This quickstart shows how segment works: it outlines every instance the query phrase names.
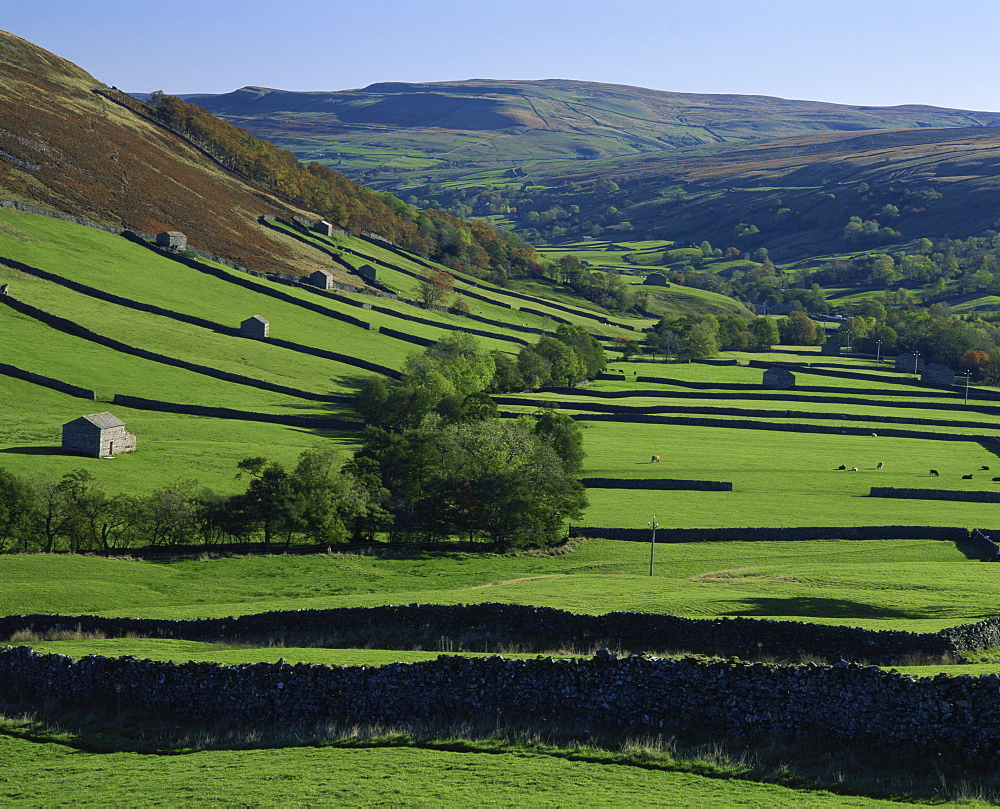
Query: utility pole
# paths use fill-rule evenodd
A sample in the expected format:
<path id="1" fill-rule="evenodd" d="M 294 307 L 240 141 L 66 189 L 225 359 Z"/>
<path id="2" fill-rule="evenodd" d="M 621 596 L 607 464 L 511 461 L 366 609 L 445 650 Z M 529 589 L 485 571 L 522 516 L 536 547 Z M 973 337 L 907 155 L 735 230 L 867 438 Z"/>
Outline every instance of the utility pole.
<path id="1" fill-rule="evenodd" d="M 658 526 L 658 524 L 654 515 L 652 520 L 648 524 L 651 529 L 650 567 L 649 574 L 652 578 L 654 574 L 654 565 L 655 543 L 656 530 Z"/>
<path id="2" fill-rule="evenodd" d="M 876 342 L 877 348 L 877 357 L 876 361 L 877 367 L 880 363 L 880 356 L 881 340 L 877 340 Z"/>
<path id="3" fill-rule="evenodd" d="M 965 381 L 965 390 L 964 405 L 968 405 L 969 385 L 971 370 L 967 370 L 965 374 L 966 378 Z"/>

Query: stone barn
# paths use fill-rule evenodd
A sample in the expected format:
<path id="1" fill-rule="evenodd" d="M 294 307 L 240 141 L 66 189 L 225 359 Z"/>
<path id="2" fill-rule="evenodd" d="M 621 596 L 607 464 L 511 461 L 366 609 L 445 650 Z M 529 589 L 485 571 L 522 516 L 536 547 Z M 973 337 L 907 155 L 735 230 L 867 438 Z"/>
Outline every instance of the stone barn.
<path id="1" fill-rule="evenodd" d="M 922 357 L 908 352 L 895 356 L 894 365 L 895 370 L 905 373 L 914 373 L 915 369 L 918 373 L 924 369 L 924 362 Z"/>
<path id="2" fill-rule="evenodd" d="M 63 425 L 62 432 L 62 448 L 64 452 L 85 455 L 92 457 L 109 457 L 136 450 L 136 436 L 127 431 L 125 423 L 108 412 L 101 412 L 80 417 Z"/>
<path id="3" fill-rule="evenodd" d="M 783 368 L 771 368 L 764 371 L 762 384 L 764 388 L 775 389 L 788 389 L 794 387 L 795 381 L 795 377 L 793 373 Z"/>
<path id="4" fill-rule="evenodd" d="M 164 231 L 156 235 L 156 243 L 158 247 L 176 251 L 181 251 L 187 249 L 187 240 L 185 234 L 175 231 Z"/>
<path id="5" fill-rule="evenodd" d="M 260 339 L 267 338 L 269 334 L 269 321 L 258 315 L 255 315 L 241 322 L 240 327 L 240 336 L 253 339 Z"/>
<path id="6" fill-rule="evenodd" d="M 317 287 L 321 289 L 328 290 L 333 288 L 334 278 L 332 272 L 324 269 L 319 269 L 312 273 L 308 278 L 308 283 L 313 286 Z"/>
<path id="7" fill-rule="evenodd" d="M 669 285 L 665 276 L 660 273 L 654 272 L 650 272 L 646 277 L 643 282 L 644 285 L 652 285 L 665 287 Z"/>
<path id="8" fill-rule="evenodd" d="M 369 264 L 365 264 L 356 269 L 356 273 L 365 280 L 373 282 L 377 282 L 377 271 L 375 267 Z"/>
<path id="9" fill-rule="evenodd" d="M 937 385 L 952 386 L 955 384 L 955 371 L 948 367 L 937 363 L 930 363 L 923 367 L 920 381 Z"/>
<path id="10" fill-rule="evenodd" d="M 841 346 L 832 340 L 829 340 L 820 346 L 820 354 L 826 356 L 839 356 L 841 353 Z"/>
<path id="11" fill-rule="evenodd" d="M 329 222 L 324 220 L 320 220 L 311 227 L 313 231 L 327 237 L 333 236 L 334 226 Z"/>

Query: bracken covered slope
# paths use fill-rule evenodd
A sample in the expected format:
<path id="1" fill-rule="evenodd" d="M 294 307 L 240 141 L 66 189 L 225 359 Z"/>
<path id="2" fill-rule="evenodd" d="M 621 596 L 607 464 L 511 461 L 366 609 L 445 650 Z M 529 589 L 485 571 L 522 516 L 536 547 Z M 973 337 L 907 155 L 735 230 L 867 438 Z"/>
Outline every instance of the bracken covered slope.
<path id="1" fill-rule="evenodd" d="M 294 208 L 248 185 L 223 169 L 174 134 L 94 92 L 105 85 L 75 65 L 7 32 L 0 33 L 0 196 L 115 225 L 147 231 L 178 230 L 185 233 L 192 244 L 256 269 L 294 272 L 311 271 L 310 260 L 295 243 L 261 227 L 256 221 L 263 214 L 289 215 Z"/>

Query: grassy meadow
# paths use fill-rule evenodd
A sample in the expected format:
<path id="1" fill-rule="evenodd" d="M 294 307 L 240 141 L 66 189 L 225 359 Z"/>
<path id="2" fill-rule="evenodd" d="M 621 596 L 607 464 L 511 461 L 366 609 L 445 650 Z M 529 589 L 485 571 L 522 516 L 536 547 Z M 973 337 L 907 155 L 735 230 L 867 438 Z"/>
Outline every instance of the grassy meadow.
<path id="1" fill-rule="evenodd" d="M 669 613 L 696 618 L 738 616 L 929 632 L 994 616 L 1000 568 L 968 558 L 961 543 L 933 540 L 657 543 L 653 576 L 649 576 L 649 543 L 586 539 L 553 554 L 499 555 L 464 551 L 214 557 L 208 552 L 166 561 L 62 555 L 0 555 L 0 614 L 50 613 L 188 619 L 288 610 L 418 603 L 517 603 L 595 614 L 619 611 Z M 581 525 L 612 528 L 755 527 L 914 525 L 992 528 L 998 524 L 996 504 L 870 498 L 870 486 L 997 491 L 1000 459 L 979 441 L 1000 437 L 1000 407 L 974 389 L 967 407 L 960 392 L 917 387 L 908 376 L 858 357 L 822 357 L 812 348 L 779 348 L 772 352 L 724 354 L 738 366 L 611 361 L 608 377 L 569 394 L 534 393 L 531 399 L 575 415 L 584 431 L 584 476 L 630 479 L 668 478 L 731 481 L 733 492 L 651 491 L 591 488 Z M 195 801 L 247 805 L 370 804 L 445 805 L 489 801 L 509 805 L 611 804 L 629 800 L 651 805 L 881 805 L 874 795 L 977 800 L 977 787 L 876 784 L 838 758 L 842 772 L 811 770 L 800 754 L 792 776 L 781 756 L 713 746 L 679 751 L 664 739 L 579 740 L 570 729 L 507 738 L 479 728 L 465 739 L 390 728 L 315 730 L 301 736 L 202 728 L 179 731 L 129 721 L 109 729 L 80 717 L 0 717 L 0 802 L 52 805 Z M 237 461 L 258 454 L 290 466 L 304 449 L 334 444 L 346 459 L 357 446 L 357 433 L 125 408 L 108 403 L 115 393 L 276 414 L 351 417 L 350 406 L 272 392 L 135 356 L 69 335 L 0 304 L 0 361 L 97 391 L 97 402 L 0 375 L 0 468 L 48 480 L 85 468 L 110 492 L 139 494 L 188 480 L 231 494 L 246 484 L 235 479 Z M 262 279 L 249 288 L 188 268 L 106 233 L 5 209 L 0 211 L 0 254 L 111 293 L 231 328 L 253 313 L 269 319 L 273 336 L 399 369 L 417 346 L 298 306 L 303 301 L 432 340 L 463 324 L 521 337 L 520 325 L 553 330 L 557 316 L 581 323 L 603 338 L 641 334 L 620 328 L 652 321 L 609 316 L 550 284 L 517 286 L 530 302 L 479 281 L 469 308 L 499 324 L 493 327 L 390 299 L 339 293 L 433 322 L 419 324 Z M 0 265 L 13 297 L 117 340 L 172 357 L 313 393 L 350 395 L 369 374 L 359 368 L 105 301 Z M 380 665 L 464 652 L 449 638 L 437 649 L 237 647 L 177 640 L 28 637 L 12 639 L 46 652 L 240 663 L 278 660 L 334 665 Z M 99 410 L 113 410 L 139 438 L 137 452 L 103 460 L 65 455 L 59 449 L 61 424 Z M 357 239 L 309 237 L 355 266 L 378 259 L 380 280 L 406 300 L 415 297 L 421 263 Z M 654 292 L 675 313 L 737 305 L 710 293 L 673 287 Z M 764 391 L 752 360 L 799 363 L 796 389 Z M 913 675 L 994 673 L 1000 666 L 988 652 L 975 664 L 905 668 Z M 608 403 L 628 407 L 636 421 L 601 421 L 595 406 Z M 878 381 L 815 373 L 821 369 L 873 373 Z M 513 352 L 518 344 L 486 337 L 483 347 Z M 668 420 L 692 416 L 714 420 L 704 427 Z M 502 409 L 515 413 L 536 409 L 498 399 Z M 891 429 L 915 430 L 919 437 L 890 437 Z M 456 277 L 456 292 L 472 288 L 472 279 Z M 260 293 L 269 288 L 292 297 L 283 301 Z M 569 648 L 553 654 L 589 654 L 594 650 Z M 233 280 L 249 276 L 221 268 Z"/>

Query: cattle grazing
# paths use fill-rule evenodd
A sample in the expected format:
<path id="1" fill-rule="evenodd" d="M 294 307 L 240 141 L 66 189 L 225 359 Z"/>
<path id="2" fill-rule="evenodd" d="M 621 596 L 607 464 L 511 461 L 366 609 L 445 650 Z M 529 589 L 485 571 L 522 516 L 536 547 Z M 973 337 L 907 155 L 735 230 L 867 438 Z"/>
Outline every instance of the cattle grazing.
<path id="1" fill-rule="evenodd" d="M 859 467 L 854 466 L 856 467 L 852 467 L 851 471 L 855 472 L 859 471 L 858 468 Z"/>
<path id="2" fill-rule="evenodd" d="M 870 437 L 877 438 L 877 434 L 873 432 Z"/>
<path id="3" fill-rule="evenodd" d="M 659 462 L 660 460 L 660 456 L 658 455 L 653 455 L 652 454 L 650 463 Z"/>
<path id="4" fill-rule="evenodd" d="M 994 477 L 992 480 L 995 482 L 1000 482 L 1000 477 Z"/>
<path id="5" fill-rule="evenodd" d="M 963 475 L 962 478 L 964 480 L 969 480 L 973 479 L 973 475 L 971 474 L 966 474 L 968 475 Z"/>
<path id="6" fill-rule="evenodd" d="M 987 466 L 981 466 L 981 470 L 984 471 L 989 471 L 991 467 Z"/>
<path id="7" fill-rule="evenodd" d="M 838 470 L 845 470 L 847 469 L 846 465 L 840 465 L 838 468 Z"/>
<path id="8" fill-rule="evenodd" d="M 929 474 L 932 476 L 939 476 L 939 471 L 935 469 L 931 469 Z"/>
<path id="9" fill-rule="evenodd" d="M 876 468 L 876 469 L 880 470 L 883 469 L 884 465 L 884 463 L 880 461 L 877 465 Z"/>

